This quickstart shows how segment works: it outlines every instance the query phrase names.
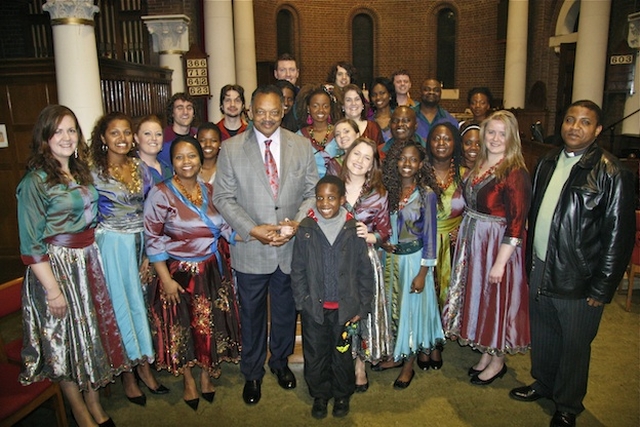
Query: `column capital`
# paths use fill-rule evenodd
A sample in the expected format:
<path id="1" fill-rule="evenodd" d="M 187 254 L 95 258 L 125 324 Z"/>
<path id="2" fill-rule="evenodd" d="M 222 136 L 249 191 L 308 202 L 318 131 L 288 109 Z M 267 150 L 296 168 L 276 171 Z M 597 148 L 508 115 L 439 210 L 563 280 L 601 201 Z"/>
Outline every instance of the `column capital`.
<path id="1" fill-rule="evenodd" d="M 181 54 L 189 51 L 189 34 L 188 30 L 190 21 L 189 17 L 185 15 L 157 15 L 153 16 L 143 16 L 142 19 L 147 27 L 152 37 L 154 51 L 163 54 Z"/>
<path id="2" fill-rule="evenodd" d="M 629 28 L 627 41 L 630 47 L 634 49 L 640 49 L 640 12 L 636 12 L 628 15 Z"/>
<path id="3" fill-rule="evenodd" d="M 94 26 L 94 22 L 93 15 L 99 12 L 99 8 L 93 4 L 93 1 L 81 0 L 48 0 L 41 8 L 51 15 L 51 26 L 60 25 L 85 25 Z"/>

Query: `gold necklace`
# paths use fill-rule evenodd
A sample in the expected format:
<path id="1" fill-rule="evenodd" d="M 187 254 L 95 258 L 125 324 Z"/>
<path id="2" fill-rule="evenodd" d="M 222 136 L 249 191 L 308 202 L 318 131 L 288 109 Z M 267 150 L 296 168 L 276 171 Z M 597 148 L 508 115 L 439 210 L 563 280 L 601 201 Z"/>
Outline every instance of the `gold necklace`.
<path id="1" fill-rule="evenodd" d="M 174 174 L 174 181 L 179 191 L 193 204 L 198 207 L 202 206 L 203 200 L 202 192 L 200 184 L 196 182 L 195 196 L 186 189 L 178 176 Z"/>
<path id="2" fill-rule="evenodd" d="M 128 164 L 129 168 L 130 179 L 127 181 L 125 179 L 120 165 L 113 164 L 109 164 L 109 169 L 112 177 L 117 181 L 124 185 L 130 194 L 135 194 L 140 192 L 142 188 L 141 176 L 138 170 L 138 164 L 133 158 L 129 158 L 126 163 Z"/>

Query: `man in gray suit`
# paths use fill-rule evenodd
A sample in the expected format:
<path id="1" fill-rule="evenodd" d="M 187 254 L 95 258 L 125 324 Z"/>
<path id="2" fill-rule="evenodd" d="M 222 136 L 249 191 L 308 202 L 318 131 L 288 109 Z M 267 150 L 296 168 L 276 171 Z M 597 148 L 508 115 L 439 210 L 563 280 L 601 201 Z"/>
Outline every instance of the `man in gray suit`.
<path id="1" fill-rule="evenodd" d="M 296 379 L 286 363 L 294 348 L 296 311 L 290 284 L 290 275 L 293 244 L 291 240 L 297 230 L 298 223 L 314 204 L 315 197 L 314 188 L 319 176 L 311 147 L 307 140 L 279 127 L 284 114 L 282 91 L 275 86 L 261 86 L 253 92 L 251 103 L 254 128 L 225 141 L 219 154 L 213 201 L 218 210 L 243 240 L 231 246 L 231 261 L 237 277 L 242 337 L 241 371 L 246 381 L 242 397 L 247 404 L 257 404 L 261 397 L 261 385 L 266 357 L 267 319 L 267 293 L 270 297 L 271 325 L 269 341 L 270 358 L 268 363 L 280 386 L 286 389 L 296 388 Z"/>

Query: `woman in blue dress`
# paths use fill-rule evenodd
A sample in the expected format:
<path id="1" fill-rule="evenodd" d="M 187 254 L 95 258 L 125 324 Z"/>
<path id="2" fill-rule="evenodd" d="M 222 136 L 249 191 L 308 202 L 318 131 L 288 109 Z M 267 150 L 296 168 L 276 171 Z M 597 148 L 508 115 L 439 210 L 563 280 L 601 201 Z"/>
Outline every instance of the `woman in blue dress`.
<path id="1" fill-rule="evenodd" d="M 113 112 L 99 119 L 92 133 L 92 173 L 95 186 L 99 193 L 99 222 L 95 236 L 103 259 L 107 284 L 116 312 L 116 318 L 129 358 L 136 367 L 136 371 L 151 393 L 162 394 L 169 392 L 167 388 L 157 383 L 148 364 L 155 360 L 144 292 L 147 283 L 141 283 L 141 277 L 146 277 L 148 270 L 148 261 L 144 256 L 143 206 L 146 194 L 153 185 L 153 178 L 147 165 L 133 155 L 133 134 L 130 119 L 122 113 Z M 126 397 L 133 403 L 145 406 L 146 397 L 139 387 L 133 372 L 126 372 L 121 375 Z"/>

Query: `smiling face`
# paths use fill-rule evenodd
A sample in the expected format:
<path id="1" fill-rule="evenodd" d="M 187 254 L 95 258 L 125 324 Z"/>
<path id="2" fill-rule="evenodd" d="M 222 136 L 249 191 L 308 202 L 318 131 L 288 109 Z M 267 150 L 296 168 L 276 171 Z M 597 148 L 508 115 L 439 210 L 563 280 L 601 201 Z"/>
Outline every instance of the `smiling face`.
<path id="1" fill-rule="evenodd" d="M 274 75 L 277 80 L 287 80 L 295 86 L 296 81 L 299 76 L 299 71 L 296 64 L 296 61 L 292 60 L 280 60 L 277 62 L 277 66 L 274 71 Z"/>
<path id="2" fill-rule="evenodd" d="M 192 180 L 197 179 L 197 176 L 200 170 L 201 164 L 199 154 L 195 147 L 189 143 L 185 142 L 180 142 L 175 145 L 172 159 L 172 163 L 176 176 L 182 180 Z"/>
<path id="3" fill-rule="evenodd" d="M 347 122 L 343 122 L 336 125 L 334 131 L 334 136 L 339 147 L 344 150 L 347 150 L 359 136 L 359 133 L 355 131 L 353 127 Z"/>
<path id="4" fill-rule="evenodd" d="M 421 89 L 422 94 L 421 98 L 421 102 L 429 106 L 437 106 L 440 102 L 442 90 L 441 88 L 441 84 L 438 80 L 432 79 L 428 79 L 423 82 Z"/>
<path id="5" fill-rule="evenodd" d="M 323 218 L 328 219 L 334 218 L 338 215 L 341 206 L 345 201 L 345 197 L 340 195 L 338 187 L 334 184 L 330 183 L 322 183 L 316 187 L 316 206 L 317 210 Z"/>
<path id="6" fill-rule="evenodd" d="M 348 73 L 346 69 L 340 66 L 337 66 L 336 71 L 336 75 L 335 82 L 336 86 L 342 88 L 351 83 L 351 78 Z"/>
<path id="7" fill-rule="evenodd" d="M 194 108 L 192 102 L 178 99 L 174 101 L 173 108 L 173 120 L 174 124 L 179 126 L 189 128 L 194 118 Z"/>
<path id="8" fill-rule="evenodd" d="M 411 108 L 404 106 L 400 106 L 395 109 L 390 120 L 390 128 L 393 138 L 397 141 L 407 141 L 413 136 L 417 127 L 417 120 L 415 112 Z"/>
<path id="9" fill-rule="evenodd" d="M 469 107 L 474 117 L 474 121 L 480 122 L 486 118 L 489 111 L 491 107 L 488 98 L 485 94 L 479 93 L 475 93 L 471 98 L 471 102 L 469 103 Z"/>
<path id="10" fill-rule="evenodd" d="M 387 89 L 382 83 L 374 85 L 370 94 L 371 100 L 373 102 L 377 109 L 383 109 L 389 106 L 390 98 L 390 94 Z"/>
<path id="11" fill-rule="evenodd" d="M 101 140 L 108 148 L 107 156 L 111 156 L 115 155 L 122 156 L 126 156 L 132 148 L 133 144 L 133 134 L 129 122 L 123 119 L 115 119 L 109 123 L 105 131 L 104 135 L 101 135 Z"/>
<path id="12" fill-rule="evenodd" d="M 344 95 L 344 104 L 345 116 L 353 120 L 360 120 L 362 113 L 364 109 L 364 104 L 359 94 L 354 90 L 348 90 Z"/>
<path id="13" fill-rule="evenodd" d="M 208 160 L 216 158 L 219 152 L 220 147 L 221 143 L 221 139 L 219 133 L 212 129 L 205 129 L 198 132 L 197 139 L 200 144 L 202 148 L 205 160 Z"/>
<path id="14" fill-rule="evenodd" d="M 295 97 L 295 93 L 290 88 L 286 87 L 284 87 L 283 89 L 282 87 L 283 101 L 284 101 L 283 105 L 285 114 L 287 114 L 292 106 L 294 105 Z"/>
<path id="15" fill-rule="evenodd" d="M 374 158 L 375 154 L 371 146 L 363 142 L 361 142 L 352 148 L 344 162 L 351 177 L 365 176 L 373 167 Z"/>
<path id="16" fill-rule="evenodd" d="M 411 87 L 411 81 L 409 76 L 400 74 L 395 76 L 394 75 L 393 83 L 395 88 L 396 94 L 402 95 L 406 95 L 409 91 Z"/>
<path id="17" fill-rule="evenodd" d="M 490 120 L 486 125 L 484 131 L 484 143 L 488 151 L 489 155 L 500 156 L 504 156 L 507 146 L 507 141 L 506 124 L 499 120 Z"/>
<path id="18" fill-rule="evenodd" d="M 162 149 L 163 139 L 163 131 L 161 125 L 154 121 L 147 121 L 139 125 L 138 132 L 133 136 L 138 146 L 139 151 L 147 155 L 154 156 Z"/>
<path id="19" fill-rule="evenodd" d="M 416 147 L 411 144 L 403 149 L 397 163 L 399 173 L 401 177 L 403 184 L 405 184 L 413 182 L 419 170 L 422 168 L 423 164 L 420 153 Z"/>
<path id="20" fill-rule="evenodd" d="M 429 145 L 433 159 L 442 162 L 448 162 L 452 158 L 454 150 L 454 137 L 450 130 L 445 126 L 436 126 L 429 141 Z"/>
<path id="21" fill-rule="evenodd" d="M 319 93 L 312 96 L 309 100 L 308 111 L 312 118 L 314 123 L 322 123 L 327 122 L 330 112 L 330 107 L 331 101 L 328 94 L 324 93 Z"/>
<path id="22" fill-rule="evenodd" d="M 72 116 L 65 115 L 60 121 L 52 137 L 47 142 L 53 157 L 63 165 L 68 164 L 69 157 L 74 154 L 79 142 L 78 132 L 75 121 Z"/>
<path id="23" fill-rule="evenodd" d="M 595 140 L 602 130 L 602 126 L 597 124 L 597 115 L 593 110 L 580 106 L 573 106 L 567 110 L 561 128 L 561 135 L 565 145 L 565 149 L 570 152 L 581 150 L 588 147 Z"/>
<path id="24" fill-rule="evenodd" d="M 255 95 L 251 108 L 254 122 L 254 127 L 267 138 L 271 136 L 277 129 L 280 125 L 284 114 L 284 110 L 282 104 L 280 96 L 273 93 L 259 93 Z"/>
<path id="25" fill-rule="evenodd" d="M 471 129 L 466 132 L 462 137 L 462 144 L 463 154 L 466 165 L 470 168 L 474 165 L 478 155 L 480 151 L 480 134 L 479 130 L 475 129 Z"/>
<path id="26" fill-rule="evenodd" d="M 233 90 L 228 90 L 225 95 L 223 99 L 222 107 L 222 111 L 225 116 L 233 118 L 237 117 L 241 114 L 244 107 L 241 96 L 237 91 Z"/>

